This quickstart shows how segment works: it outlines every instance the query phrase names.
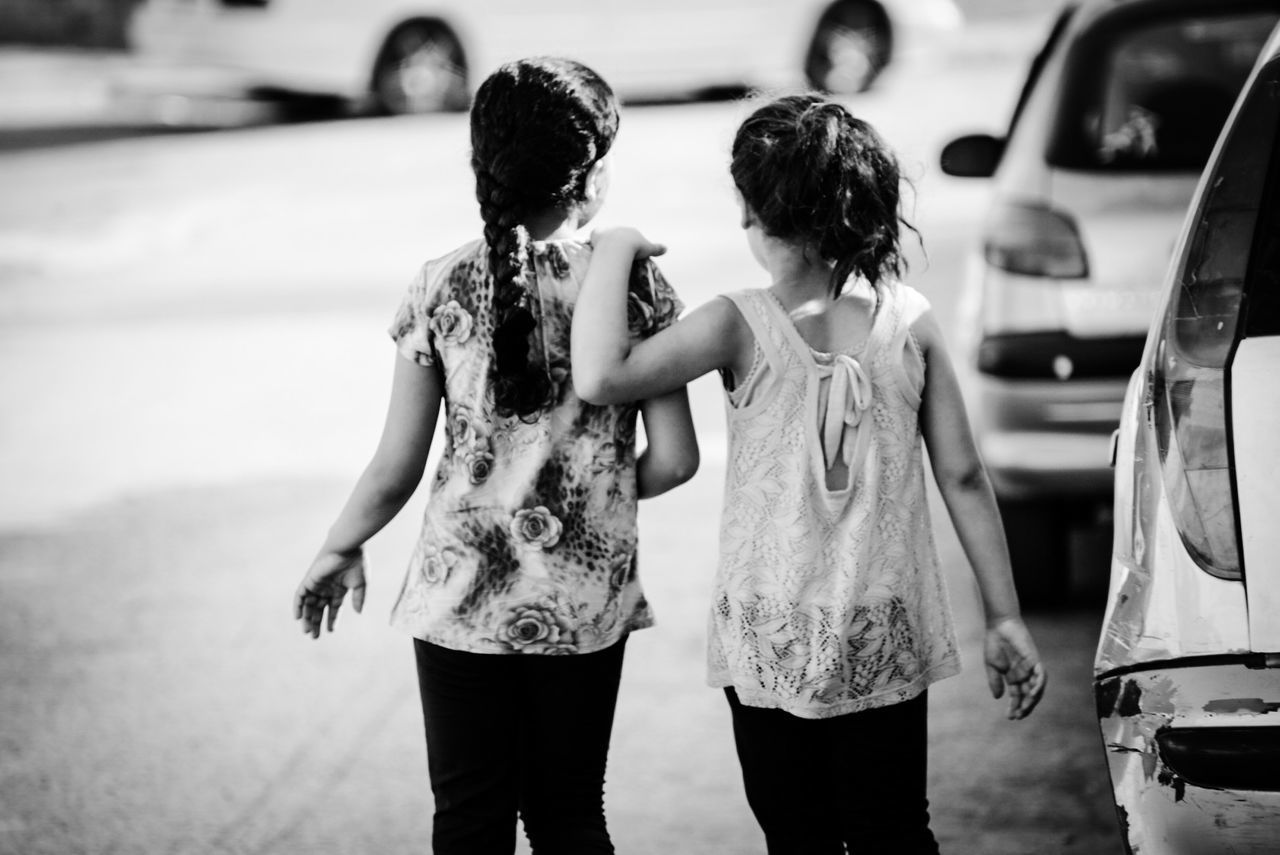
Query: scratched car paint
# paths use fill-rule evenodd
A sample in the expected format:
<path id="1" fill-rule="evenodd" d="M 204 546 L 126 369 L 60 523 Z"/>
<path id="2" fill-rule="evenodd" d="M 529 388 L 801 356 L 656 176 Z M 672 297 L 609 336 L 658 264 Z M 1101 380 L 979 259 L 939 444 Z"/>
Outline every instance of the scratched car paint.
<path id="1" fill-rule="evenodd" d="M 1280 382 L 1280 50 L 1280 27 L 1267 43 L 1200 180 L 1179 240 L 1140 365 L 1129 380 L 1115 450 L 1115 529 L 1109 597 L 1095 662 L 1095 698 L 1122 838 L 1128 852 L 1195 855 L 1280 853 L 1280 565 Z"/>

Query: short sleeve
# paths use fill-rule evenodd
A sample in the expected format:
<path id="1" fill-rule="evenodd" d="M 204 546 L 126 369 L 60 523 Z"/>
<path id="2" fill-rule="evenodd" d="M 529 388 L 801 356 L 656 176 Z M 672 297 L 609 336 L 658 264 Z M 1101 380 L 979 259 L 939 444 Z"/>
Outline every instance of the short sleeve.
<path id="1" fill-rule="evenodd" d="M 634 263 L 630 279 L 627 310 L 628 330 L 633 336 L 648 337 L 674 324 L 684 310 L 684 305 L 670 284 L 655 263 L 650 258 Z"/>
<path id="2" fill-rule="evenodd" d="M 932 307 L 925 296 L 909 286 L 899 285 L 903 303 L 900 325 L 894 340 L 895 369 L 900 389 L 915 408 L 919 407 L 925 381 L 926 370 L 924 354 L 911 327 Z"/>
<path id="3" fill-rule="evenodd" d="M 431 338 L 430 320 L 434 309 L 430 304 L 429 286 L 431 262 L 422 267 L 412 281 L 388 331 L 400 354 L 406 358 L 422 366 L 432 366 L 438 364 L 438 356 Z"/>

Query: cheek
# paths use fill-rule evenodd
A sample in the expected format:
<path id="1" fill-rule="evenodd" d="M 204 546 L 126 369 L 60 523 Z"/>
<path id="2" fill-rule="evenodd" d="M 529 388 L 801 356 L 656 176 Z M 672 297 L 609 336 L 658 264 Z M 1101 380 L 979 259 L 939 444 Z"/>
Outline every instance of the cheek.
<path id="1" fill-rule="evenodd" d="M 760 232 L 757 228 L 751 227 L 746 230 L 747 243 L 754 258 L 761 266 L 765 266 L 765 260 Z"/>

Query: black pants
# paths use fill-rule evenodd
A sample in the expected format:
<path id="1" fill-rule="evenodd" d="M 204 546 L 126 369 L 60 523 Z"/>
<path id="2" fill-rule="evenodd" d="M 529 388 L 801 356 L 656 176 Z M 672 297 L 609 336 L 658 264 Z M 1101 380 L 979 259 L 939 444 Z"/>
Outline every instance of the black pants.
<path id="1" fill-rule="evenodd" d="M 925 694 L 900 704 L 824 719 L 803 719 L 780 710 L 742 706 L 732 687 L 725 690 L 732 712 L 735 740 L 748 802 L 765 834 L 769 855 L 834 855 L 847 852 L 856 855 L 934 855 L 940 851 L 930 829 L 926 794 L 927 702 Z"/>
<path id="2" fill-rule="evenodd" d="M 517 812 L 535 855 L 591 855 L 614 852 L 603 815 L 603 781 L 626 639 L 607 649 L 582 655 L 480 654 L 455 651 L 415 639 L 415 645 L 435 812 L 432 840 L 434 855 L 511 855 L 514 851 Z"/>

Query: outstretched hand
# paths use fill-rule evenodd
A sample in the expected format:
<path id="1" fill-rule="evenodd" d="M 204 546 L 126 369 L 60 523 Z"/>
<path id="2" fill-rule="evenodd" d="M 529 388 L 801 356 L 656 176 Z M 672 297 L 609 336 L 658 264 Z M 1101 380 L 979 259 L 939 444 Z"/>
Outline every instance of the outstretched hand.
<path id="1" fill-rule="evenodd" d="M 1003 619 L 987 630 L 984 653 L 986 672 L 989 688 L 994 698 L 1002 698 L 1007 688 L 1009 695 L 1008 717 L 1012 720 L 1022 719 L 1029 715 L 1039 702 L 1044 692 L 1047 676 L 1029 631 L 1021 618 Z"/>
<path id="2" fill-rule="evenodd" d="M 350 553 L 323 552 L 317 556 L 304 576 L 294 595 L 294 616 L 303 623 L 303 631 L 315 638 L 319 637 L 327 609 L 327 625 L 329 632 L 333 631 L 338 611 L 348 591 L 352 592 L 353 609 L 358 613 L 362 610 L 366 588 L 363 550 L 356 550 Z"/>
<path id="3" fill-rule="evenodd" d="M 597 249 L 608 244 L 620 246 L 630 250 L 636 259 L 641 260 L 661 255 L 666 252 L 666 246 L 649 240 L 638 230 L 632 227 L 619 226 L 598 228 L 592 231 L 591 243 Z"/>

